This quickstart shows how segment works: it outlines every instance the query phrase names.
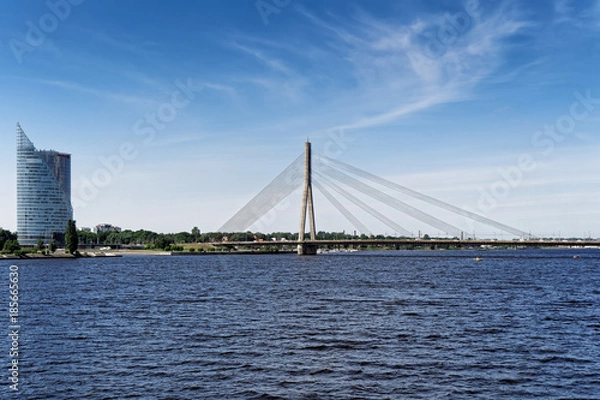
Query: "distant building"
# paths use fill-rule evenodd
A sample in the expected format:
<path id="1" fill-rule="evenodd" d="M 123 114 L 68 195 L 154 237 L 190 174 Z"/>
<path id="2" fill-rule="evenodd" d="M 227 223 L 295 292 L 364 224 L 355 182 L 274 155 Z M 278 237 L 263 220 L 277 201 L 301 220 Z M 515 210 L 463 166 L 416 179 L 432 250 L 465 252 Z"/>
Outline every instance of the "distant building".
<path id="1" fill-rule="evenodd" d="M 17 123 L 17 230 L 19 243 L 24 246 L 35 246 L 40 238 L 46 244 L 56 238 L 60 243 L 64 237 L 68 220 L 73 219 L 73 212 L 71 202 L 71 155 L 51 150 L 37 150 L 19 125 Z"/>
<path id="2" fill-rule="evenodd" d="M 87 227 L 78 227 L 77 229 L 78 231 L 87 232 L 91 232 L 92 230 L 91 228 Z"/>
<path id="3" fill-rule="evenodd" d="M 121 228 L 110 224 L 99 224 L 93 229 L 94 233 L 99 234 L 97 233 L 108 232 L 121 232 Z"/>

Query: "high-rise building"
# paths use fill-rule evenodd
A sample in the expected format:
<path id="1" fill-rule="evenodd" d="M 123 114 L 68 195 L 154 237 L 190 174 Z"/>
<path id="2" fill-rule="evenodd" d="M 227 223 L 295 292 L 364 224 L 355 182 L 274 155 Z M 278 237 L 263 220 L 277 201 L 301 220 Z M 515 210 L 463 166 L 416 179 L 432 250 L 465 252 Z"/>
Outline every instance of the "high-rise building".
<path id="1" fill-rule="evenodd" d="M 37 150 L 24 132 L 19 124 L 17 124 L 17 230 L 19 243 L 24 246 L 35 246 L 41 238 L 44 243 L 48 243 L 54 238 L 60 241 L 64 235 L 68 220 L 73 219 L 73 212 L 71 202 L 71 173 L 70 154 L 61 153 L 51 150 Z"/>

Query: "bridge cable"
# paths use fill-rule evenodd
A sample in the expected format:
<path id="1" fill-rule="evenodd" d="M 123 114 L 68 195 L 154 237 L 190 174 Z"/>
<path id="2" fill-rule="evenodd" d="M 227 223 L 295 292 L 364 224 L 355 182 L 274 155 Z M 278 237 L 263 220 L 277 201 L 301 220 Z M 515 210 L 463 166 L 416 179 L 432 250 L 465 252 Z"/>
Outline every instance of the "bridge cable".
<path id="1" fill-rule="evenodd" d="M 326 178 L 323 174 L 317 173 L 320 180 L 324 181 L 326 185 L 330 187 L 343 196 L 348 200 L 353 203 L 372 216 L 389 227 L 394 230 L 394 232 L 402 234 L 406 236 L 413 237 L 412 233 L 370 206 L 365 203 L 348 192 L 332 182 Z"/>
<path id="2" fill-rule="evenodd" d="M 371 233 L 365 225 L 363 224 L 328 191 L 317 181 L 313 179 L 312 184 L 325 196 L 328 201 L 332 203 L 337 210 L 352 224 L 355 229 L 362 233 Z"/>
<path id="3" fill-rule="evenodd" d="M 322 155 L 319 157 L 338 167 L 356 175 L 405 194 L 459 215 L 466 217 L 470 219 L 499 229 L 503 231 L 511 233 L 521 237 L 529 236 L 528 233 L 518 229 L 490 219 L 488 218 L 460 208 L 403 186 L 387 180 L 337 160 Z"/>
<path id="4" fill-rule="evenodd" d="M 222 232 L 241 232 L 245 231 L 257 221 L 263 217 L 303 184 L 304 153 L 295 160 L 290 165 L 262 190 L 231 218 L 217 231 Z"/>
<path id="5" fill-rule="evenodd" d="M 328 166 L 320 165 L 321 169 L 325 175 L 357 190 L 397 210 L 446 233 L 458 237 L 461 235 L 461 230 L 439 219 L 413 207 L 397 199 L 396 199 L 381 191 L 372 187 Z"/>

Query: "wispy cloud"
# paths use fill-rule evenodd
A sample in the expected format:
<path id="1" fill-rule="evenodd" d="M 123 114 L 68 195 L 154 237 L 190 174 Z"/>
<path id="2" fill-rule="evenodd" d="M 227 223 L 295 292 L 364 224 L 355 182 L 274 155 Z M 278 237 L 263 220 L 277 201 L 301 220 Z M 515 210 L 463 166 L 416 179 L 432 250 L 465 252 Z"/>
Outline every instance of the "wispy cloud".
<path id="1" fill-rule="evenodd" d="M 554 11 L 556 16 L 556 20 L 559 22 L 570 21 L 572 13 L 574 9 L 571 3 L 571 0 L 555 0 L 554 5 Z"/>
<path id="2" fill-rule="evenodd" d="M 257 38 L 238 36 L 225 43 L 226 46 L 252 58 L 259 66 L 253 71 L 249 71 L 243 75 L 237 75 L 234 79 L 237 84 L 248 84 L 260 88 L 264 93 L 277 96 L 282 96 L 287 100 L 298 102 L 304 98 L 305 94 L 305 90 L 308 84 L 309 80 L 302 72 L 298 72 L 285 61 L 285 56 L 289 54 L 288 49 L 276 43 L 257 39 Z"/>
<path id="3" fill-rule="evenodd" d="M 585 15 L 591 19 L 592 23 L 591 25 L 596 29 L 600 29 L 600 0 L 596 0 L 592 6 L 586 11 Z"/>
<path id="4" fill-rule="evenodd" d="M 207 134 L 200 134 L 196 132 L 192 134 L 185 134 L 171 135 L 165 136 L 155 140 L 147 146 L 154 147 L 159 147 L 161 148 L 174 145 L 178 145 L 190 143 L 197 143 L 207 136 Z"/>
<path id="5" fill-rule="evenodd" d="M 237 43 L 232 43 L 231 46 L 238 50 L 251 56 L 272 70 L 288 75 L 292 75 L 293 73 L 290 68 L 285 65 L 283 61 L 269 56 L 262 51 L 254 48 Z"/>
<path id="6" fill-rule="evenodd" d="M 474 88 L 483 80 L 490 77 L 503 64 L 508 39 L 528 24 L 521 19 L 518 12 L 508 4 L 468 16 L 464 11 L 460 15 L 465 26 L 462 32 L 456 30 L 448 19 L 448 12 L 423 16 L 404 24 L 390 23 L 374 17 L 359 9 L 354 18 L 343 23 L 335 17 L 324 19 L 316 16 L 302 7 L 297 7 L 298 12 L 324 37 L 323 46 L 327 47 L 332 59 L 336 58 L 335 68 L 342 68 L 354 78 L 353 87 L 344 94 L 354 100 L 344 104 L 341 115 L 346 115 L 339 125 L 351 129 L 362 129 L 389 123 L 406 116 L 440 104 L 459 101 L 472 97 Z M 453 28 L 455 36 L 441 43 L 437 35 Z M 336 70 L 323 71 L 335 79 Z M 431 46 L 442 47 L 434 54 L 429 50 Z M 352 120 L 348 121 L 348 115 L 352 115 Z"/>
<path id="7" fill-rule="evenodd" d="M 565 24 L 570 25 L 580 30 L 587 31 L 593 30 L 594 31 L 600 28 L 600 0 L 595 0 L 591 2 L 587 2 L 571 0 L 555 0 L 554 3 L 555 23 L 560 24 Z"/>
<path id="8" fill-rule="evenodd" d="M 411 115 L 444 104 L 473 99 L 477 94 L 476 89 L 481 82 L 490 79 L 498 79 L 498 72 L 510 79 L 512 69 L 521 67 L 513 65 L 510 70 L 502 70 L 510 44 L 510 38 L 529 25 L 511 1 L 499 5 L 484 3 L 481 7 L 490 7 L 471 14 L 463 10 L 460 15 L 465 27 L 442 45 L 441 51 L 431 55 L 431 34 L 439 42 L 438 34 L 446 29 L 454 29 L 448 19 L 449 11 L 420 15 L 411 20 L 400 22 L 376 17 L 361 9 L 356 9 L 349 18 L 330 14 L 318 14 L 299 5 L 294 6 L 307 35 L 291 35 L 280 40 L 273 40 L 237 33 L 224 40 L 224 46 L 255 62 L 257 67 L 222 79 L 233 85 L 241 93 L 248 96 L 257 93 L 246 89 L 250 87 L 259 89 L 258 95 L 266 99 L 281 99 L 303 105 L 297 111 L 311 115 L 310 122 L 301 125 L 301 129 L 313 137 L 325 135 L 332 130 L 347 129 L 364 130 L 393 123 Z M 274 126 L 281 122 L 275 119 L 271 121 Z"/>
<path id="9" fill-rule="evenodd" d="M 101 44 L 117 50 L 126 52 L 141 57 L 148 58 L 152 55 L 156 55 L 159 44 L 155 42 L 140 39 L 131 35 L 121 33 L 117 39 L 104 32 L 97 32 L 93 34 L 96 41 Z"/>
<path id="10" fill-rule="evenodd" d="M 430 96 L 425 97 L 421 100 L 414 103 L 403 105 L 386 112 L 377 114 L 376 116 L 368 117 L 355 121 L 347 125 L 341 125 L 335 129 L 362 129 L 381 125 L 392 122 L 397 119 L 411 114 L 428 108 L 438 104 L 443 103 L 449 100 L 456 100 L 456 96 L 449 97 L 447 93 L 438 92 Z"/>
<path id="11" fill-rule="evenodd" d="M 238 94 L 238 90 L 234 87 L 233 86 L 220 83 L 210 82 L 205 82 L 201 84 L 206 88 L 216 92 L 224 93 L 232 98 L 237 98 Z"/>
<path id="12" fill-rule="evenodd" d="M 32 83 L 50 86 L 70 91 L 74 91 L 87 94 L 104 99 L 115 101 L 128 104 L 136 104 L 147 105 L 152 104 L 152 100 L 144 97 L 102 90 L 83 85 L 73 82 L 58 80 L 23 78 L 18 78 L 28 81 Z"/>

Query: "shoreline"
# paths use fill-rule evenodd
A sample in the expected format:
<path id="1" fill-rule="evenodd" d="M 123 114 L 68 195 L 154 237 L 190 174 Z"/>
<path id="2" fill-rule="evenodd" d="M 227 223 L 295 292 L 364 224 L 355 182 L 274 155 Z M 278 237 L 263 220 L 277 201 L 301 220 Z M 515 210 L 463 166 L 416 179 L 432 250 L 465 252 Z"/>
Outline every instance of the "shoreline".
<path id="1" fill-rule="evenodd" d="M 122 255 L 111 253 L 81 253 L 81 256 L 76 256 L 68 254 L 45 255 L 41 254 L 27 254 L 19 256 L 13 255 L 0 255 L 0 260 L 34 260 L 73 259 L 73 260 L 85 258 L 99 258 L 118 257 L 122 257 Z"/>
<path id="2" fill-rule="evenodd" d="M 102 258 L 113 258 L 137 256 L 157 256 L 164 257 L 173 256 L 177 257 L 194 256 L 208 256 L 213 255 L 217 256 L 228 255 L 282 255 L 297 254 L 296 250 L 265 251 L 251 250 L 229 251 L 194 252 L 184 251 L 167 251 L 145 250 L 113 250 L 109 252 L 104 251 L 100 252 L 87 251 L 81 252 L 79 256 L 61 253 L 49 255 L 37 254 L 27 254 L 19 256 L 13 255 L 0 255 L 0 261 L 5 260 L 52 260 Z M 384 249 L 376 250 L 371 249 L 367 250 L 355 250 L 351 251 L 337 250 L 326 250 L 318 254 L 337 254 L 371 252 L 388 251 L 419 252 L 444 253 L 448 251 L 457 251 L 466 253 L 473 252 L 478 252 L 493 253 L 496 251 L 507 250 L 518 251 L 522 249 L 458 249 L 454 250 L 438 249 L 404 249 L 398 250 Z M 561 251 L 575 250 L 575 248 L 569 247 L 546 247 L 538 250 Z M 598 248 L 590 249 L 583 249 L 579 248 L 578 250 L 598 250 Z"/>

